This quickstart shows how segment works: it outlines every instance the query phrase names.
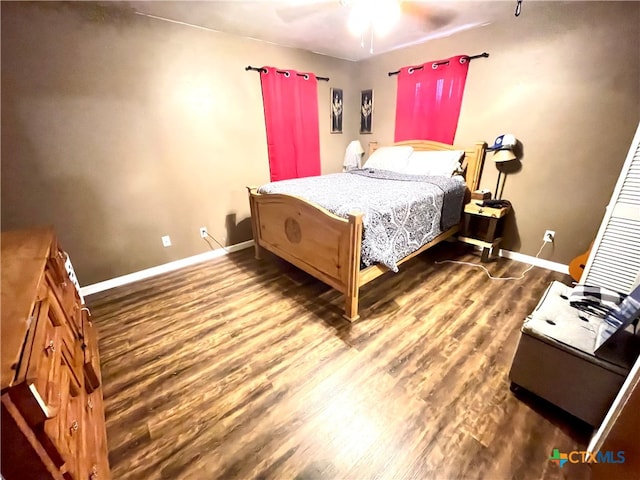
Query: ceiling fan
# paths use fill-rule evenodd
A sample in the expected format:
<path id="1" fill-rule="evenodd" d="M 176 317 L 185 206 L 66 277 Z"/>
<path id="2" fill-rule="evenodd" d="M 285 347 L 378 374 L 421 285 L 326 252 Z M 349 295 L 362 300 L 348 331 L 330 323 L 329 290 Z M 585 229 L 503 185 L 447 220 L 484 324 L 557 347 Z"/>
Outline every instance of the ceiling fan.
<path id="1" fill-rule="evenodd" d="M 286 23 L 299 22 L 318 15 L 329 15 L 342 9 L 348 12 L 348 22 L 349 30 L 356 36 L 363 36 L 364 30 L 371 29 L 377 36 L 381 36 L 388 32 L 401 17 L 413 19 L 430 31 L 436 30 L 450 23 L 456 15 L 455 10 L 437 7 L 435 2 L 403 0 L 297 0 L 277 9 L 278 16 Z"/>
<path id="2" fill-rule="evenodd" d="M 348 11 L 347 26 L 352 35 L 360 38 L 361 47 L 365 48 L 365 38 L 369 39 L 369 53 L 374 54 L 374 37 L 382 37 L 389 33 L 402 17 L 414 20 L 427 32 L 432 32 L 447 25 L 455 18 L 456 14 L 454 10 L 437 9 L 433 4 L 428 4 L 424 1 L 392 0 L 299 0 L 293 5 L 289 5 L 278 9 L 277 13 L 285 23 L 302 21 L 308 18 L 320 15 L 328 16 L 340 10 Z"/>

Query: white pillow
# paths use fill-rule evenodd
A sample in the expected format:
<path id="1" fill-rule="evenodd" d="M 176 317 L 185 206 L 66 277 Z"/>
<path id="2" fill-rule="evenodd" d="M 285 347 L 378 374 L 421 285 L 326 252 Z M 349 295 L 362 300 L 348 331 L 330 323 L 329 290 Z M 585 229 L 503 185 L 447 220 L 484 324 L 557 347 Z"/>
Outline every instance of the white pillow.
<path id="1" fill-rule="evenodd" d="M 408 159 L 413 152 L 413 147 L 409 146 L 385 146 L 377 149 L 373 152 L 365 164 L 365 168 L 370 168 L 379 169 L 397 172 L 401 172 L 406 168 Z"/>
<path id="2" fill-rule="evenodd" d="M 439 176 L 446 176 L 451 177 L 460 167 L 462 159 L 465 151 L 459 150 L 450 151 L 414 151 L 410 156 L 402 173 L 414 175 Z"/>

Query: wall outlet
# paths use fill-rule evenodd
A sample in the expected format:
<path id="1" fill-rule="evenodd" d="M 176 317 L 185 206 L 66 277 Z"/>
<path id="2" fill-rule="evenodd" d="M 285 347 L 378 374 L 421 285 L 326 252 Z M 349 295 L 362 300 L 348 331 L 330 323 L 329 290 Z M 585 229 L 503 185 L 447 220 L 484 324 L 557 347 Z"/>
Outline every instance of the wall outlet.
<path id="1" fill-rule="evenodd" d="M 552 243 L 554 241 L 555 237 L 555 231 L 550 230 L 546 230 L 543 238 L 544 242 L 548 242 Z"/>
<path id="2" fill-rule="evenodd" d="M 161 237 L 162 243 L 164 247 L 169 247 L 172 245 L 171 241 L 170 236 L 166 235 Z"/>
<path id="3" fill-rule="evenodd" d="M 208 232 L 206 227 L 200 227 L 199 231 L 200 233 L 200 237 L 202 238 L 206 238 L 208 236 Z"/>

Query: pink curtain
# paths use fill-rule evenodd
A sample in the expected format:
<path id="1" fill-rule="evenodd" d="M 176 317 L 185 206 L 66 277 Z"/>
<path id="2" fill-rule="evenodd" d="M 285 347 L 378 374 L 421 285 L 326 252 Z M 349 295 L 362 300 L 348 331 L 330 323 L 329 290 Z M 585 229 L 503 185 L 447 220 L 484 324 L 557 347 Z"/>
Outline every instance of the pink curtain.
<path id="1" fill-rule="evenodd" d="M 309 176 L 320 175 L 319 123 L 317 93 L 317 79 L 313 73 L 300 73 L 293 70 L 284 71 L 271 67 L 262 67 L 260 74 L 263 97 L 271 181 L 275 181 Z"/>
<path id="2" fill-rule="evenodd" d="M 419 66 L 403 67 L 400 71 L 398 78 L 396 114 L 395 141 L 418 139 L 438 141 L 444 143 L 453 144 L 455 136 L 469 63 L 469 58 L 465 55 L 452 57 L 448 59 L 429 62 Z"/>

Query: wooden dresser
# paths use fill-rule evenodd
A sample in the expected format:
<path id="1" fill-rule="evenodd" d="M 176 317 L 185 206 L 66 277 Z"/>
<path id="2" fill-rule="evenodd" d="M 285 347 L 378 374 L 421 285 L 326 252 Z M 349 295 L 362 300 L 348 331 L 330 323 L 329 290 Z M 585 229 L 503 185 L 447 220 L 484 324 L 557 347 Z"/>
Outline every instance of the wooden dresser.
<path id="1" fill-rule="evenodd" d="M 1 448 L 0 471 L 5 480 L 37 479 L 110 479 L 96 332 L 65 267 L 66 255 L 60 248 L 52 228 L 25 231 L 3 232 L 1 238 Z"/>

